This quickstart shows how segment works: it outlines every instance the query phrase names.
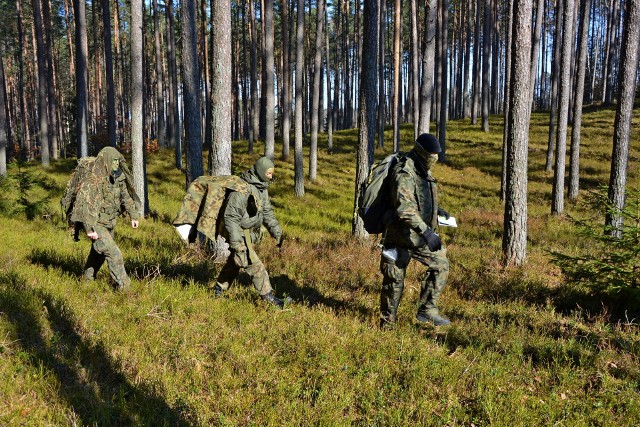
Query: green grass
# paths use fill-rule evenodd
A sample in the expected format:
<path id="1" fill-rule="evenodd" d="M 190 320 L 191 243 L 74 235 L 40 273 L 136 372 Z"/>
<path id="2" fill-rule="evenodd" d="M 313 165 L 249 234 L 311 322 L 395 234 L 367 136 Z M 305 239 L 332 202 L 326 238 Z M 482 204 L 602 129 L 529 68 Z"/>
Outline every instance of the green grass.
<path id="1" fill-rule="evenodd" d="M 640 339 L 637 307 L 566 283 L 559 269 L 550 262 L 549 251 L 560 250 L 576 253 L 590 249 L 569 220 L 549 215 L 552 174 L 545 172 L 548 116 L 534 113 L 531 126 L 528 265 L 507 270 L 500 266 L 503 207 L 499 200 L 502 130 L 500 117 L 492 117 L 488 135 L 465 122 L 448 123 L 447 165 L 436 165 L 442 206 L 458 219 L 459 229 L 442 231 L 451 263 L 450 281 L 441 301 L 443 312 L 455 322 L 444 329 L 420 326 L 414 320 L 421 267 L 410 265 L 397 329 L 383 332 L 377 328 L 380 281 L 377 241 L 357 242 L 350 239 L 357 131 L 337 132 L 334 152 L 319 151 L 319 180 L 306 183 L 306 196 L 300 200 L 293 193 L 293 158 L 276 161 L 277 180 L 270 189 L 276 213 L 288 238 L 280 252 L 269 237 L 258 248 L 278 294 L 291 296 L 297 301 L 283 312 L 264 305 L 244 274 L 223 298 L 215 299 L 209 287 L 221 266 L 200 249 L 183 247 L 171 225 L 184 193 L 184 176 L 174 168 L 170 150 L 149 156 L 148 174 L 151 214 L 137 231 L 120 222 L 116 235 L 134 284 L 128 294 L 115 293 L 105 268 L 94 283 L 81 283 L 80 275 L 89 247 L 88 241 L 73 242 L 56 206 L 75 162 L 61 159 L 44 172 L 37 164 L 25 168 L 46 181 L 30 197 L 51 197 L 39 218 L 29 221 L 22 212 L 0 215 L 0 425 L 376 425 L 482 426 L 495 425 L 633 426 L 640 424 Z M 608 183 L 613 110 L 594 109 L 584 116 L 582 152 L 583 190 Z M 639 128 L 636 123 L 632 136 L 629 184 L 638 187 Z M 234 173 L 243 172 L 259 155 L 246 155 L 246 142 L 234 144 Z M 567 200 L 567 213 L 579 217 L 593 215 Z M 412 127 L 402 128 L 402 150 L 410 149 Z M 16 191 L 2 190 L 0 207 L 16 199 Z M 390 153 L 390 131 L 385 150 L 376 152 L 376 159 Z"/>

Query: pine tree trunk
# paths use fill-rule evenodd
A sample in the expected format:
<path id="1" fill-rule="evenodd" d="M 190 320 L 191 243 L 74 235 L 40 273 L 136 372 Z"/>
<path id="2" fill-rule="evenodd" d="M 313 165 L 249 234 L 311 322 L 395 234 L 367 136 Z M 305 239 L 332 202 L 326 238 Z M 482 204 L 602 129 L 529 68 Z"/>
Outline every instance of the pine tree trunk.
<path id="1" fill-rule="evenodd" d="M 626 9 L 623 36 L 621 47 L 620 69 L 618 75 L 618 104 L 616 110 L 610 178 L 609 182 L 608 199 L 616 211 L 607 215 L 605 222 L 607 226 L 612 227 L 610 234 L 621 238 L 623 223 L 623 217 L 620 212 L 625 206 L 625 195 L 628 170 L 629 154 L 634 99 L 636 91 L 640 34 L 640 0 L 628 0 Z"/>
<path id="2" fill-rule="evenodd" d="M 489 114 L 490 92 L 490 76 L 489 71 L 491 44 L 491 0 L 484 0 L 484 14 L 483 37 L 482 71 L 482 130 L 485 132 L 489 132 Z"/>
<path id="3" fill-rule="evenodd" d="M 504 113 L 503 145 L 502 150 L 502 170 L 501 179 L 500 200 L 504 202 L 505 201 L 507 180 L 507 173 L 508 165 L 507 160 L 509 151 L 510 137 L 507 126 L 509 117 L 510 99 L 511 71 L 511 63 L 513 55 L 511 49 L 512 49 L 513 31 L 513 20 L 514 14 L 513 12 L 514 0 L 509 0 L 508 5 L 507 44 L 506 56 L 505 79 Z"/>
<path id="4" fill-rule="evenodd" d="M 211 103 L 212 107 L 212 145 L 209 154 L 209 174 L 214 175 L 231 175 L 231 145 L 232 101 L 231 50 L 232 46 L 231 25 L 231 12 L 229 0 L 213 0 L 211 4 L 211 22 L 216 31 L 216 36 L 212 41 L 212 60 L 213 66 Z"/>
<path id="5" fill-rule="evenodd" d="M 558 91 L 560 68 L 560 51 L 562 32 L 562 19 L 564 6 L 563 5 L 564 0 L 556 0 L 555 31 L 555 35 L 553 41 L 553 51 L 551 65 L 551 83 L 550 106 L 549 132 L 546 165 L 545 170 L 548 172 L 552 170 L 553 162 L 553 157 L 555 149 L 555 143 L 556 133 L 555 129 L 557 120 L 558 100 Z"/>
<path id="6" fill-rule="evenodd" d="M 330 50 L 328 24 L 328 11 L 325 7 L 325 46 L 326 68 L 326 73 L 327 77 L 326 84 L 326 90 L 327 110 L 326 114 L 327 130 L 327 148 L 330 153 L 333 149 L 333 120 L 332 97 L 331 98 L 332 90 L 331 79 L 330 77 L 331 73 Z"/>
<path id="7" fill-rule="evenodd" d="M 47 89 L 49 133 L 51 150 L 51 159 L 58 160 L 59 144 L 57 131 L 58 129 L 57 115 L 58 111 L 58 105 L 55 92 L 55 79 L 53 55 L 53 47 L 52 38 L 53 32 L 51 20 L 51 15 L 50 0 L 42 0 L 43 26 L 45 36 L 44 43 L 44 50 L 47 73 Z"/>
<path id="8" fill-rule="evenodd" d="M 167 36 L 169 72 L 170 76 L 169 80 L 169 123 L 172 130 L 168 133 L 169 137 L 169 145 L 175 148 L 175 164 L 176 168 L 181 170 L 183 166 L 182 155 L 181 122 L 179 118 L 178 85 L 178 66 L 176 58 L 175 27 L 174 23 L 173 0 L 166 0 L 167 7 L 166 11 L 167 17 Z"/>
<path id="9" fill-rule="evenodd" d="M 282 131 L 283 145 L 281 158 L 286 161 L 290 154 L 291 110 L 291 102 L 290 83 L 291 77 L 290 73 L 291 67 L 289 43 L 290 30 L 289 27 L 289 0 L 282 0 L 282 53 L 283 57 L 282 86 Z"/>
<path id="10" fill-rule="evenodd" d="M 85 0 L 74 0 L 74 6 L 76 50 L 76 127 L 77 149 L 77 158 L 88 157 L 88 66 L 87 62 L 88 52 L 88 48 L 86 26 Z"/>
<path id="11" fill-rule="evenodd" d="M 570 80 L 570 63 L 572 55 L 573 41 L 573 30 L 574 0 L 564 0 L 562 48 L 561 64 L 560 68 L 561 72 L 559 86 L 559 100 L 558 123 L 556 145 L 554 177 L 552 193 L 552 205 L 551 212 L 555 215 L 561 215 L 564 211 L 564 195 L 566 152 L 566 143 L 568 124 Z"/>
<path id="12" fill-rule="evenodd" d="M 568 197 L 571 201 L 577 199 L 579 190 L 579 171 L 581 126 L 582 118 L 582 108 L 584 96 L 584 86 L 585 79 L 589 20 L 591 4 L 591 0 L 583 0 L 580 18 L 578 41 L 579 39 L 578 62 L 577 67 L 578 71 L 575 88 L 575 98 L 573 112 L 573 122 L 570 151 L 570 173 Z"/>
<path id="13" fill-rule="evenodd" d="M 275 105 L 274 82 L 274 33 L 273 6 L 273 0 L 264 0 L 264 31 L 265 57 L 265 75 L 266 79 L 264 87 L 265 91 L 265 101 L 266 105 L 265 114 L 265 156 L 270 159 L 274 159 L 275 143 Z"/>
<path id="14" fill-rule="evenodd" d="M 304 59 L 304 0 L 297 0 L 297 17 L 296 40 L 296 59 L 295 82 L 295 134 L 294 165 L 294 188 L 296 196 L 303 197 L 305 192 L 304 183 L 304 171 L 302 147 L 303 147 L 303 87 Z"/>
<path id="15" fill-rule="evenodd" d="M 132 172 L 135 190 L 138 195 L 143 202 L 141 207 L 140 214 L 144 215 L 147 207 L 146 196 L 146 179 L 144 145 L 143 136 L 143 48 L 143 5 L 142 0 L 131 0 L 131 138 L 132 160 Z"/>
<path id="16" fill-rule="evenodd" d="M 34 17 L 34 24 L 36 36 L 37 50 L 38 93 L 38 99 L 39 135 L 41 162 L 43 166 L 48 166 L 50 162 L 49 131 L 49 121 L 47 105 L 47 75 L 45 55 L 44 32 L 41 10 L 41 5 L 40 0 L 32 0 L 32 4 Z"/>
<path id="17" fill-rule="evenodd" d="M 157 0 L 153 0 L 154 26 L 154 41 L 155 55 L 156 77 L 157 84 L 156 91 L 157 117 L 157 128 L 158 146 L 163 148 L 167 147 L 165 110 L 164 79 L 164 73 L 162 65 L 163 53 L 160 37 L 161 32 L 159 12 L 157 2 Z"/>
<path id="18" fill-rule="evenodd" d="M 506 123 L 508 130 L 507 174 L 505 198 L 504 229 L 502 246 L 503 252 L 503 260 L 506 265 L 522 265 L 526 260 L 527 228 L 527 182 L 528 160 L 528 141 L 529 121 L 531 101 L 529 96 L 531 52 L 531 21 L 532 0 L 514 0 L 512 20 L 513 24 L 511 72 L 508 117 Z"/>
<path id="19" fill-rule="evenodd" d="M 473 79 L 473 98 L 471 104 L 471 124 L 475 125 L 477 123 L 478 111 L 481 87 L 481 68 L 480 64 L 481 56 L 480 33 L 480 24 L 482 15 L 481 0 L 475 0 L 475 10 L 476 12 L 474 34 L 474 44 L 473 73 L 472 71 Z"/>
<path id="20" fill-rule="evenodd" d="M 386 120 L 386 115 L 385 106 L 386 108 L 385 77 L 385 60 L 386 28 L 386 1 L 382 0 L 379 9 L 379 38 L 378 57 L 379 57 L 378 68 L 378 142 L 377 146 L 380 148 L 384 148 L 384 135 Z"/>
<path id="21" fill-rule="evenodd" d="M 317 179 L 317 152 L 318 148 L 317 145 L 319 126 L 319 120 L 318 116 L 320 107 L 320 83 L 322 79 L 322 48 L 324 16 L 324 0 L 318 0 L 317 4 L 316 19 L 316 32 L 315 47 L 314 70 L 311 117 L 311 133 L 310 144 L 309 167 L 309 178 L 312 182 Z"/>
<path id="22" fill-rule="evenodd" d="M 360 98 L 359 105 L 360 125 L 359 140 L 356 163 L 356 176 L 354 200 L 354 211 L 352 227 L 352 233 L 357 238 L 366 238 L 368 235 L 360 218 L 357 214 L 358 206 L 358 200 L 362 185 L 366 181 L 369 169 L 373 161 L 375 139 L 376 117 L 377 110 L 376 105 L 378 93 L 376 93 L 377 69 L 378 13 L 379 0 L 367 0 L 364 5 L 364 12 L 363 21 L 364 28 L 362 41 L 363 45 L 360 87 L 359 94 Z"/>
<path id="23" fill-rule="evenodd" d="M 393 126 L 393 134 L 394 152 L 398 152 L 400 149 L 400 122 L 401 118 L 400 103 L 401 92 L 400 87 L 402 79 L 401 74 L 401 36 L 402 0 L 395 0 L 394 15 L 394 86 L 392 114 Z"/>
<path id="24" fill-rule="evenodd" d="M 202 136 L 201 132 L 202 126 L 200 102 L 200 90 L 197 51 L 196 18 L 196 9 L 195 0 L 187 0 L 182 3 L 181 17 L 182 31 L 182 56 L 183 78 L 185 139 L 187 154 L 187 186 L 195 179 L 203 174 L 202 147 Z"/>
<path id="25" fill-rule="evenodd" d="M 115 101 L 114 81 L 111 35 L 111 26 L 110 19 L 109 0 L 102 0 L 102 12 L 104 31 L 105 63 L 106 71 L 107 106 L 107 122 L 108 144 L 114 148 L 116 145 L 116 124 Z"/>
<path id="26" fill-rule="evenodd" d="M 441 152 L 439 154 L 439 161 L 443 163 L 446 161 L 446 128 L 448 105 L 448 63 L 447 56 L 448 40 L 448 0 L 441 0 L 442 23 L 441 40 L 440 47 L 441 51 L 440 56 L 441 75 L 442 75 L 440 83 L 440 113 L 438 123 L 438 137 L 441 148 Z"/>
<path id="27" fill-rule="evenodd" d="M 249 0 L 249 29 L 251 49 L 250 59 L 251 61 L 251 125 L 249 131 L 249 153 L 253 155 L 253 149 L 255 141 L 259 136 L 259 105 L 258 90 L 257 86 L 258 82 L 257 63 L 257 40 L 255 26 L 255 19 L 254 4 L 253 0 Z"/>
<path id="28" fill-rule="evenodd" d="M 419 132 L 420 111 L 419 102 L 419 57 L 418 34 L 417 20 L 419 19 L 419 15 L 417 11 L 417 7 L 416 0 L 410 0 L 411 16 L 411 40 L 412 54 L 411 54 L 412 100 L 413 115 L 412 119 L 414 126 L 414 139 L 418 138 Z"/>
<path id="29" fill-rule="evenodd" d="M 8 135 L 7 131 L 8 127 L 6 97 L 6 90 L 4 66 L 3 63 L 2 51 L 0 48 L 0 177 L 5 177 L 7 174 L 7 159 Z"/>

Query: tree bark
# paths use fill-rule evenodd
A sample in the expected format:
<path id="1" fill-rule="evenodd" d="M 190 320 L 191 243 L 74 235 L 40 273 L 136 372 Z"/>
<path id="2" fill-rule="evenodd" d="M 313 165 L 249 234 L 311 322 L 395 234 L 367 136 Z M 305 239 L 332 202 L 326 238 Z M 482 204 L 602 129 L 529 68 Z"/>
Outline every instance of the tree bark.
<path id="1" fill-rule="evenodd" d="M 102 4 L 102 12 L 104 31 L 105 64 L 106 70 L 107 107 L 107 120 L 108 144 L 114 148 L 116 145 L 116 123 L 115 102 L 114 79 L 112 53 L 111 30 L 109 0 L 101 0 Z"/>
<path id="2" fill-rule="evenodd" d="M 265 55 L 265 75 L 266 79 L 264 87 L 266 92 L 265 97 L 266 106 L 265 113 L 265 156 L 273 161 L 275 148 L 275 105 L 274 82 L 274 31 L 273 8 L 273 0 L 264 0 L 264 33 Z"/>
<path id="3" fill-rule="evenodd" d="M 418 34 L 418 29 L 417 22 L 419 18 L 417 7 L 416 0 L 410 0 L 411 16 L 411 44 L 412 48 L 411 61 L 412 73 L 411 71 L 412 81 L 412 99 L 413 115 L 412 119 L 414 126 L 414 139 L 418 138 L 419 132 L 420 109 L 419 98 L 419 73 L 419 57 Z"/>
<path id="4" fill-rule="evenodd" d="M 475 2 L 476 12 L 474 34 L 474 49 L 473 70 L 472 74 L 473 76 L 473 98 L 471 104 L 471 124 L 475 125 L 477 121 L 481 87 L 481 67 L 480 63 L 481 59 L 480 28 L 480 24 L 482 15 L 481 0 L 476 0 Z"/>
<path id="5" fill-rule="evenodd" d="M 143 20 L 143 5 L 142 0 L 131 0 L 131 137 L 132 159 L 132 170 L 134 185 L 137 194 L 143 202 L 140 208 L 140 214 L 144 215 L 147 207 L 146 194 L 146 177 L 143 132 Z"/>
<path id="6" fill-rule="evenodd" d="M 176 52 L 175 31 L 173 7 L 173 0 L 166 0 L 167 7 L 166 11 L 167 17 L 167 34 L 169 72 L 170 76 L 169 81 L 169 113 L 171 128 L 169 135 L 169 144 L 175 148 L 175 165 L 177 169 L 182 169 L 183 165 L 182 160 L 182 143 L 179 111 L 178 90 L 178 66 L 176 58 Z"/>
<path id="7" fill-rule="evenodd" d="M 49 131 L 49 121 L 47 104 L 47 75 L 45 54 L 44 29 L 42 19 L 40 0 L 32 0 L 37 48 L 38 93 L 38 99 L 39 135 L 41 162 L 43 166 L 49 166 L 50 162 Z"/>
<path id="8" fill-rule="evenodd" d="M 309 168 L 309 178 L 312 182 L 317 179 L 317 145 L 319 126 L 320 92 L 320 83 L 322 79 L 322 50 L 324 15 L 324 9 L 325 5 L 324 0 L 318 0 L 317 4 L 316 19 L 316 35 L 315 46 L 314 69 L 313 87 L 311 117 L 311 132 L 310 145 Z"/>
<path id="9" fill-rule="evenodd" d="M 448 89 L 448 58 L 447 54 L 448 46 L 448 0 L 441 0 L 442 16 L 442 23 L 441 42 L 440 47 L 441 51 L 440 56 L 441 59 L 440 64 L 442 77 L 440 83 L 440 113 L 438 123 L 438 137 L 441 148 L 441 151 L 438 156 L 440 162 L 444 163 L 446 160 L 446 128 L 448 105 L 449 92 Z"/>
<path id="10" fill-rule="evenodd" d="M 570 88 L 570 64 L 572 55 L 573 39 L 573 30 L 574 0 L 564 0 L 562 51 L 561 62 L 562 60 L 559 88 L 559 104 L 554 177 L 552 195 L 552 214 L 559 215 L 564 212 L 564 193 L 566 152 L 566 141 L 568 125 L 568 121 Z"/>
<path id="11" fill-rule="evenodd" d="M 379 0 L 367 0 L 364 5 L 363 22 L 364 27 L 362 40 L 363 46 L 360 84 L 359 121 L 360 125 L 359 140 L 356 163 L 356 176 L 354 200 L 354 212 L 352 226 L 352 233 L 357 238 L 365 238 L 369 235 L 364 228 L 363 222 L 357 214 L 359 196 L 363 184 L 367 179 L 369 168 L 373 162 L 375 138 L 377 93 L 376 89 L 377 81 L 377 68 L 378 16 Z"/>
<path id="12" fill-rule="evenodd" d="M 512 58 L 509 103 L 509 111 L 506 124 L 508 132 L 507 172 L 503 240 L 502 244 L 503 254 L 503 262 L 507 265 L 521 265 L 525 263 L 526 259 L 527 227 L 527 187 L 528 141 L 529 121 L 531 101 L 529 96 L 531 53 L 531 18 L 532 0 L 514 0 L 513 11 L 513 37 L 511 51 Z"/>
<path id="13" fill-rule="evenodd" d="M 420 122 L 418 134 L 429 133 L 431 117 L 431 108 L 434 89 L 434 68 L 436 40 L 436 26 L 437 0 L 429 0 L 425 2 L 425 33 L 424 50 L 422 60 L 422 70 L 423 80 L 421 90 Z"/>
<path id="14" fill-rule="evenodd" d="M 577 73 L 575 88 L 575 98 L 573 112 L 573 122 L 570 151 L 570 173 L 568 197 L 571 201 L 577 199 L 579 191 L 579 174 L 580 144 L 582 113 L 582 108 L 584 96 L 584 88 L 586 69 L 586 63 L 589 19 L 591 4 L 591 0 L 583 0 L 580 18 L 578 41 L 579 40 Z"/>
<path id="15" fill-rule="evenodd" d="M 530 87 L 531 99 L 533 100 L 533 96 L 534 92 L 537 73 L 538 58 L 539 54 L 540 38 L 541 31 L 543 22 L 544 12 L 544 0 L 537 0 L 536 15 L 535 28 L 532 40 L 533 45 L 531 58 L 530 77 Z"/>
<path id="16" fill-rule="evenodd" d="M 505 201 L 507 180 L 507 173 L 508 165 L 507 161 L 509 149 L 510 139 L 508 124 L 510 103 L 511 67 L 511 63 L 513 55 L 511 49 L 512 49 L 513 31 L 513 12 L 514 0 L 508 0 L 508 7 L 507 42 L 506 60 L 505 81 L 504 114 L 505 125 L 503 131 L 502 164 L 502 173 L 500 198 L 503 202 Z"/>
<path id="17" fill-rule="evenodd" d="M 386 22 L 387 15 L 386 8 L 386 1 L 380 1 L 379 14 L 379 43 L 378 56 L 379 58 L 378 67 L 378 142 L 377 147 L 384 148 L 384 135 L 386 120 L 386 100 L 385 85 L 386 81 L 385 76 L 385 66 Z"/>
<path id="18" fill-rule="evenodd" d="M 294 165 L 294 188 L 296 196 L 303 197 L 305 192 L 304 183 L 304 171 L 302 147 L 303 147 L 303 84 L 304 62 L 304 0 L 297 0 L 297 18 L 296 41 L 296 60 L 295 83 L 295 134 Z"/>
<path id="19" fill-rule="evenodd" d="M 0 48 L 0 177 L 5 177 L 7 174 L 7 157 L 8 135 L 7 131 L 8 127 L 6 98 L 6 87 L 4 67 L 3 62 L 2 51 Z"/>
<path id="20" fill-rule="evenodd" d="M 557 113 L 558 107 L 558 83 L 560 71 L 559 63 L 560 59 L 560 51 L 562 32 L 562 22 L 561 18 L 563 15 L 563 0 L 556 0 L 555 23 L 555 35 L 553 41 L 553 51 L 551 65 L 551 83 L 550 106 L 549 132 L 546 165 L 545 170 L 548 172 L 552 170 L 555 145 Z"/>
<path id="21" fill-rule="evenodd" d="M 166 129 L 165 108 L 164 79 L 164 72 L 162 64 L 163 56 L 163 51 L 160 38 L 161 31 L 160 24 L 160 14 L 158 8 L 157 0 L 153 0 L 154 22 L 154 46 L 155 50 L 156 86 L 157 130 L 158 146 L 160 147 L 167 147 Z"/>
<path id="22" fill-rule="evenodd" d="M 401 74 L 401 36 L 402 0 L 395 0 L 394 15 L 394 88 L 392 114 L 393 120 L 393 132 L 394 152 L 398 152 L 400 149 L 400 122 L 401 118 L 400 101 L 401 92 L 400 87 L 402 79 Z"/>
<path id="23" fill-rule="evenodd" d="M 185 0 L 182 4 L 181 16 L 182 32 L 182 65 L 184 73 L 183 80 L 184 114 L 185 137 L 187 153 L 187 186 L 195 179 L 203 174 L 202 145 L 202 136 L 201 132 L 202 126 L 200 102 L 200 90 L 197 51 L 196 19 L 195 0 Z"/>
<path id="24" fill-rule="evenodd" d="M 212 87 L 212 145 L 209 155 L 209 174 L 214 175 L 231 175 L 231 145 L 232 101 L 231 50 L 232 44 L 231 27 L 231 12 L 229 0 L 213 0 L 211 4 L 211 24 L 216 29 L 215 36 L 212 41 L 212 60 L 213 64 Z"/>
<path id="25" fill-rule="evenodd" d="M 282 53 L 283 57 L 282 86 L 283 101 L 282 106 L 282 131 L 283 145 L 281 158 L 284 160 L 288 159 L 290 152 L 291 111 L 291 95 L 290 90 L 291 72 L 290 74 L 291 67 L 289 43 L 290 30 L 289 27 L 289 0 L 282 0 Z"/>
<path id="26" fill-rule="evenodd" d="M 257 61 L 257 40 L 255 26 L 254 0 L 249 0 L 249 29 L 251 49 L 250 60 L 251 58 L 251 125 L 249 131 L 249 153 L 253 155 L 253 149 L 255 141 L 259 136 L 259 102 L 257 84 L 258 84 Z"/>
<path id="27" fill-rule="evenodd" d="M 620 68 L 618 76 L 618 102 L 615 119 L 611 168 L 608 195 L 609 201 L 615 210 L 607 215 L 604 223 L 611 228 L 610 234 L 617 237 L 621 237 L 623 224 L 623 217 L 621 213 L 625 206 L 625 194 L 628 169 L 630 141 L 634 99 L 636 91 L 640 34 L 640 0 L 628 0 L 626 10 L 621 52 Z"/>
<path id="28" fill-rule="evenodd" d="M 88 52 L 88 48 L 86 26 L 86 15 L 85 0 L 74 0 L 74 6 L 76 49 L 76 129 L 77 151 L 77 158 L 88 157 L 88 66 L 87 62 Z"/>
<path id="29" fill-rule="evenodd" d="M 485 132 L 489 132 L 489 114 L 490 92 L 490 75 L 489 71 L 491 44 L 491 0 L 484 0 L 483 52 L 482 57 L 482 130 Z"/>
<path id="30" fill-rule="evenodd" d="M 59 145 L 57 130 L 58 130 L 58 123 L 57 119 L 58 107 L 55 90 L 56 89 L 53 55 L 53 44 L 52 40 L 53 32 L 51 20 L 50 0 L 42 0 L 42 10 L 43 28 L 45 37 L 44 42 L 44 50 L 47 75 L 47 89 L 48 111 L 48 126 L 50 141 L 51 153 L 51 157 L 54 161 L 58 159 Z"/>

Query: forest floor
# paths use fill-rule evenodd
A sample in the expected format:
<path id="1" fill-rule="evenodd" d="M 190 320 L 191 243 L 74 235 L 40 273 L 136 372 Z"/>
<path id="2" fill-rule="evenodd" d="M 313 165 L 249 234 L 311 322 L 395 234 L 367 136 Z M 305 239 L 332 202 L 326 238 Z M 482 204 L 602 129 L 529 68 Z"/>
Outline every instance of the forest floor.
<path id="1" fill-rule="evenodd" d="M 134 231 L 122 220 L 115 234 L 134 284 L 128 293 L 114 292 L 105 266 L 95 282 L 85 283 L 79 278 L 90 246 L 86 239 L 75 244 L 61 216 L 58 202 L 76 161 L 59 159 L 44 171 L 40 165 L 11 166 L 0 196 L 0 404 L 0 425 L 216 425 L 517 426 L 521 425 L 604 426 L 640 426 L 640 333 L 637 304 L 569 283 L 550 257 L 552 251 L 577 254 L 591 250 L 592 242 L 579 235 L 571 217 L 603 222 L 583 204 L 584 194 L 608 184 L 614 111 L 610 109 L 589 109 L 584 117 L 581 152 L 582 194 L 578 202 L 565 201 L 567 216 L 550 215 L 553 173 L 545 171 L 549 115 L 533 114 L 529 155 L 528 263 L 519 269 L 501 267 L 503 205 L 500 201 L 502 118 L 492 116 L 489 134 L 460 120 L 448 123 L 447 163 L 435 166 L 442 206 L 458 219 L 458 228 L 441 230 L 451 264 L 449 283 L 439 304 L 453 325 L 442 328 L 420 325 L 414 320 L 422 267 L 411 263 L 396 330 L 378 329 L 380 276 L 378 241 L 356 242 L 351 237 L 357 131 L 336 132 L 333 152 L 326 151 L 326 135 L 321 135 L 317 182 L 306 182 L 306 196 L 298 199 L 293 192 L 293 159 L 276 161 L 276 180 L 270 188 L 274 209 L 288 238 L 280 251 L 269 237 L 258 248 L 278 295 L 291 296 L 295 302 L 280 312 L 261 301 L 245 275 L 220 299 L 210 289 L 221 266 L 199 248 L 184 246 L 171 225 L 184 194 L 184 178 L 168 149 L 148 156 L 148 184 L 151 215 Z M 634 125 L 628 185 L 638 188 L 640 177 L 640 126 Z M 259 157 L 247 154 L 245 141 L 234 143 L 234 173 L 242 173 Z M 16 203 L 19 177 L 33 180 L 28 202 Z M 402 150 L 411 149 L 412 127 L 402 128 Z M 385 150 L 376 150 L 376 159 L 388 154 L 392 145 L 389 130 Z"/>

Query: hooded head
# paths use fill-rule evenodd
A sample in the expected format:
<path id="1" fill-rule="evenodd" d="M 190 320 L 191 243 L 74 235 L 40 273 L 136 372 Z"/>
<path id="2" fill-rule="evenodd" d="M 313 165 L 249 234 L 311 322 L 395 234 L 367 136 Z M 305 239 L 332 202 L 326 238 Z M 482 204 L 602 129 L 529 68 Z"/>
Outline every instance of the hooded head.
<path id="1" fill-rule="evenodd" d="M 103 170 L 106 175 L 120 175 L 121 171 L 121 165 L 124 161 L 123 156 L 114 148 L 109 146 L 104 148 L 98 153 L 97 158 L 103 166 Z"/>
<path id="2" fill-rule="evenodd" d="M 270 182 L 273 178 L 274 167 L 274 163 L 267 157 L 260 157 L 256 162 L 253 167 L 257 175 L 262 182 Z"/>
<path id="3" fill-rule="evenodd" d="M 416 140 L 412 151 L 416 154 L 421 165 L 428 171 L 438 160 L 438 155 L 441 151 L 441 147 L 437 138 L 431 134 L 423 133 Z"/>

